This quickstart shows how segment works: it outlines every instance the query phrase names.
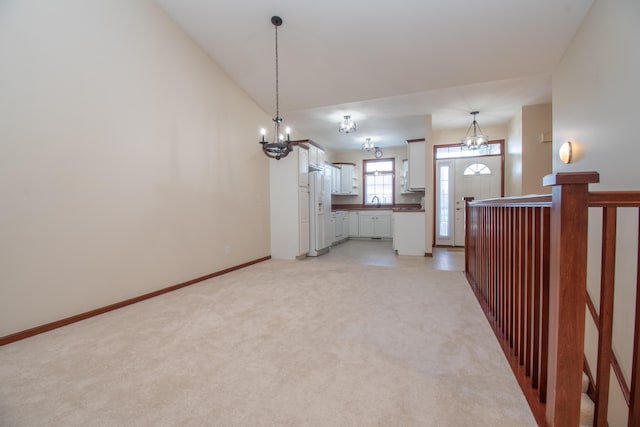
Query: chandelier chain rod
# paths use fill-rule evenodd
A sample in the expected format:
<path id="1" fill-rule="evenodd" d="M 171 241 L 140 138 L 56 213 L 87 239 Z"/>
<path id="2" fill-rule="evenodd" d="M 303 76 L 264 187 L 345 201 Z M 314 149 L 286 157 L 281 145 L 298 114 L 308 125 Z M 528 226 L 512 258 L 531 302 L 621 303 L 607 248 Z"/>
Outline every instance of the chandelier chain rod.
<path id="1" fill-rule="evenodd" d="M 276 85 L 276 119 L 280 119 L 279 112 L 279 68 L 278 45 L 278 27 L 276 24 L 275 29 L 275 63 Z"/>

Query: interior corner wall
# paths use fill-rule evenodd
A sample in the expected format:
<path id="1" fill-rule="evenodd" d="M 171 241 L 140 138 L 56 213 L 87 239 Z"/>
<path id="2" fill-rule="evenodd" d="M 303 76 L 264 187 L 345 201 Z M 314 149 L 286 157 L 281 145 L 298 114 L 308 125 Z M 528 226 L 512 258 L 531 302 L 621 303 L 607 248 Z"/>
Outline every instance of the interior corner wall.
<path id="1" fill-rule="evenodd" d="M 551 188 L 542 186 L 542 178 L 552 172 L 552 144 L 549 142 L 541 142 L 541 134 L 552 132 L 552 103 L 541 104 L 525 106 L 521 109 L 522 135 L 522 154 L 521 158 L 522 170 L 522 194 L 540 194 L 551 193 Z"/>
<path id="2" fill-rule="evenodd" d="M 0 337 L 104 306 L 269 255 L 269 195 L 268 160 L 260 151 L 255 130 L 271 120 L 153 1 L 67 0 L 34 3 L 8 0 L 0 2 L 0 199 Z"/>
<path id="3" fill-rule="evenodd" d="M 424 195 L 425 199 L 425 254 L 432 254 L 435 241 L 434 228 L 435 230 L 435 196 L 434 159 L 433 147 L 435 143 L 435 136 L 433 128 L 433 119 L 431 114 L 425 116 L 425 191 Z"/>
<path id="4" fill-rule="evenodd" d="M 572 141 L 575 150 L 572 163 L 564 164 L 553 155 L 553 172 L 596 171 L 600 173 L 600 184 L 590 185 L 591 190 L 640 190 L 640 169 L 637 165 L 637 156 L 631 155 L 637 148 L 637 133 L 640 63 L 640 50 L 637 42 L 640 38 L 640 2 L 633 0 L 595 0 L 590 10 L 564 55 L 552 78 L 553 116 L 553 153 L 557 152 L 563 141 Z M 635 260 L 630 257 L 619 256 L 616 260 L 616 278 L 613 346 L 624 374 L 629 381 L 635 295 Z M 617 240 L 617 254 L 634 253 L 637 249 L 638 219 L 628 221 L 621 212 L 618 219 L 618 230 L 624 230 Z M 599 279 L 591 267 L 600 265 L 600 260 L 590 253 L 588 277 L 589 292 L 595 297 L 597 307 Z M 590 214 L 590 239 L 598 235 L 597 223 Z M 610 420 L 609 425 L 626 425 L 626 419 Z M 621 415 L 609 411 L 610 416 Z M 594 370 L 593 360 L 589 362 Z"/>
<path id="5" fill-rule="evenodd" d="M 523 194 L 522 189 L 522 128 L 522 110 L 520 107 L 508 125 L 508 135 L 506 140 L 505 155 L 505 196 L 519 196 Z"/>

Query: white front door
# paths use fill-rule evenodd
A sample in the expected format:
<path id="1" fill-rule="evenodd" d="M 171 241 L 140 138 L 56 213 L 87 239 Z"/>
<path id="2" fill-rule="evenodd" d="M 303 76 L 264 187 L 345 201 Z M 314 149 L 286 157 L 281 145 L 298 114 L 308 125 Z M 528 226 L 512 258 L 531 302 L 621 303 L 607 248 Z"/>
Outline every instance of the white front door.
<path id="1" fill-rule="evenodd" d="M 477 200 L 497 197 L 501 197 L 501 156 L 485 156 L 440 160 L 436 161 L 436 245 L 464 246 L 464 228 L 465 198 L 472 197 Z"/>

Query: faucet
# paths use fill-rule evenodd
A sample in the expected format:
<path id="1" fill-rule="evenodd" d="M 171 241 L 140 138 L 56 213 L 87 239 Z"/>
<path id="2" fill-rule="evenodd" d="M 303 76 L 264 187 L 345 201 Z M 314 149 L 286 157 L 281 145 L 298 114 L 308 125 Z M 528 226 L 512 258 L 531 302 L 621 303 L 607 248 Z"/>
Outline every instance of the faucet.
<path id="1" fill-rule="evenodd" d="M 381 203 L 379 197 L 377 196 L 373 196 L 371 200 L 371 201 L 373 204 L 375 199 L 376 203 L 376 207 L 379 208 L 381 207 Z"/>

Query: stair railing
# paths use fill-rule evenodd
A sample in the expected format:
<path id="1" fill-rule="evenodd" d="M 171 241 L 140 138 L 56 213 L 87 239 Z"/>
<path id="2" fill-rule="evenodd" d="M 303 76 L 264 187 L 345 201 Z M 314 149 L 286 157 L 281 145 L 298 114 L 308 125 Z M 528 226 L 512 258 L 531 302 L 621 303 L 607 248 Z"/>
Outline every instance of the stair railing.
<path id="1" fill-rule="evenodd" d="M 552 195 L 494 199 L 468 202 L 466 210 L 465 265 L 466 276 L 498 339 L 539 425 L 560 426 L 579 426 L 584 350 L 587 264 L 588 208 L 603 208 L 601 295 L 597 320 L 599 339 L 595 390 L 596 402 L 595 426 L 606 426 L 609 391 L 609 365 L 613 367 L 623 392 L 628 389 L 628 426 L 640 426 L 640 329 L 635 326 L 631 386 L 626 386 L 611 346 L 614 278 L 615 274 L 616 210 L 620 207 L 637 208 L 640 219 L 640 192 L 588 192 L 588 185 L 600 179 L 596 172 L 558 173 L 544 178 L 544 185 L 552 187 Z M 637 292 L 634 325 L 640 325 L 640 292 Z M 638 289 L 640 289 L 640 276 L 636 272 Z M 640 266 L 640 249 L 636 256 Z"/>

